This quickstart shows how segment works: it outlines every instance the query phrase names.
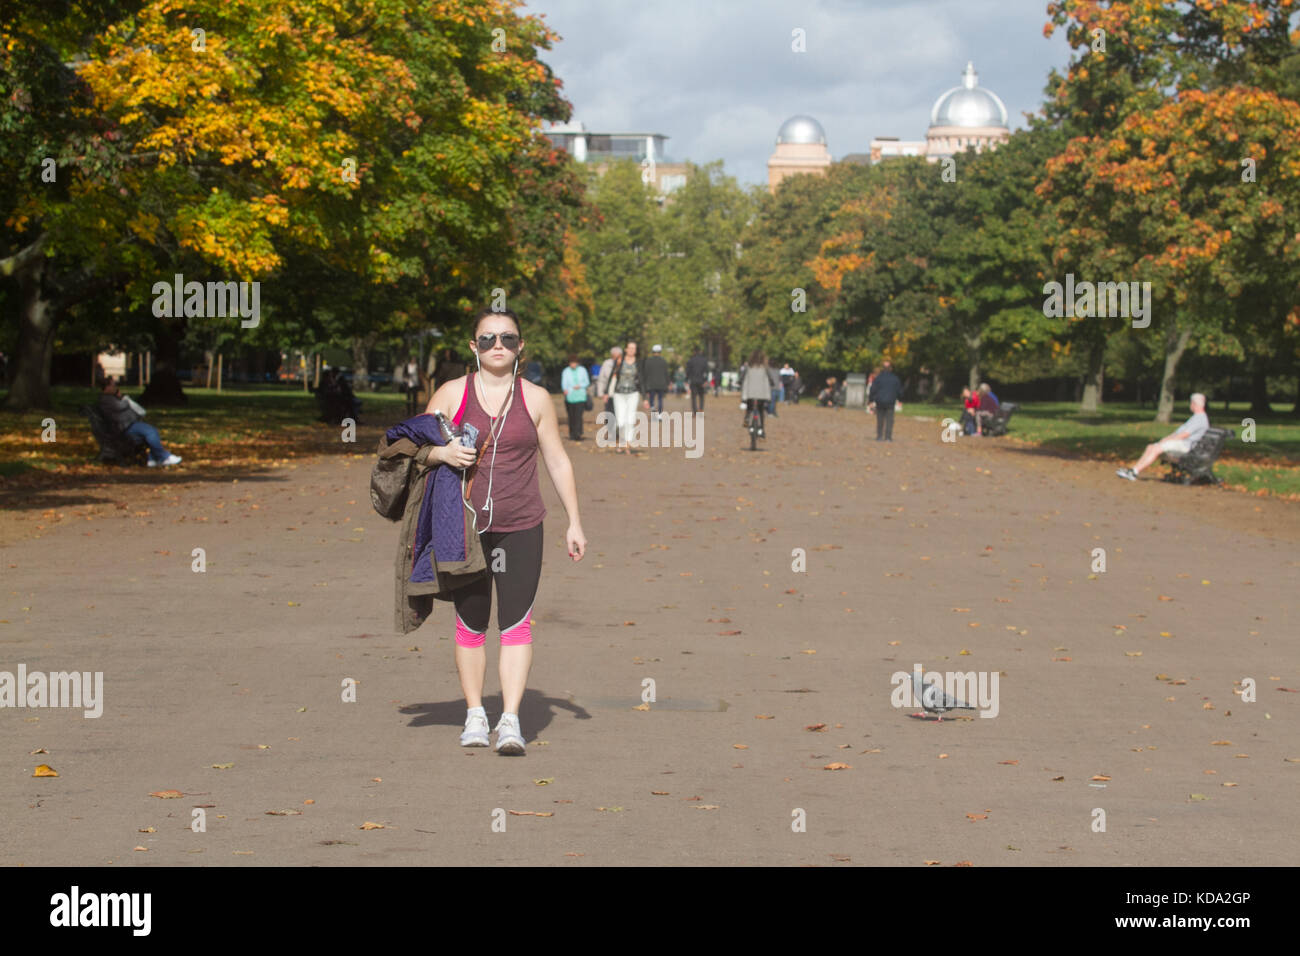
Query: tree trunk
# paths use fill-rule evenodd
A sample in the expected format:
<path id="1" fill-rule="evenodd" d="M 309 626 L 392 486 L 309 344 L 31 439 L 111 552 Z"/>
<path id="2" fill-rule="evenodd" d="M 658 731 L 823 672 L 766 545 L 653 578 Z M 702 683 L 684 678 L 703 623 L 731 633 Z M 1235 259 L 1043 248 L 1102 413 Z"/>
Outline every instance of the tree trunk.
<path id="1" fill-rule="evenodd" d="M 1082 398 L 1080 404 L 1080 412 L 1098 412 L 1103 400 L 1104 367 L 1105 341 L 1092 345 L 1089 353 L 1088 370 L 1084 378 Z"/>
<path id="2" fill-rule="evenodd" d="M 968 386 L 973 391 L 979 388 L 981 371 L 980 367 L 981 349 L 982 340 L 980 336 L 966 336 L 965 341 L 968 351 Z"/>
<path id="3" fill-rule="evenodd" d="M 1261 358 L 1252 370 L 1251 375 L 1251 403 L 1249 415 L 1256 418 L 1272 415 L 1272 410 L 1268 400 L 1265 363 Z"/>
<path id="4" fill-rule="evenodd" d="M 354 392 L 369 389 L 368 359 L 370 350 L 377 340 L 377 336 L 374 332 L 363 336 L 354 336 L 351 340 L 353 387 Z"/>
<path id="5" fill-rule="evenodd" d="M 1178 364 L 1190 341 L 1191 330 L 1180 330 L 1175 337 L 1172 331 L 1166 335 L 1166 348 L 1164 368 L 1156 416 L 1154 420 L 1159 423 L 1170 423 L 1174 406 L 1174 382 Z"/>
<path id="6" fill-rule="evenodd" d="M 1295 401 L 1293 406 L 1292 415 L 1294 417 L 1300 418 L 1300 373 L 1297 376 L 1297 387 Z"/>
<path id="7" fill-rule="evenodd" d="M 13 410 L 23 410 L 31 408 L 50 409 L 50 370 L 52 361 L 56 313 L 54 303 L 45 297 L 42 280 L 46 266 L 44 256 L 32 259 L 17 275 L 19 287 L 19 335 L 9 390 L 4 407 Z"/>
<path id="8" fill-rule="evenodd" d="M 140 403 L 146 406 L 166 406 L 187 404 L 188 400 L 177 374 L 179 362 L 180 337 L 184 330 L 178 330 L 169 324 L 163 323 L 159 331 L 156 343 L 158 358 L 152 380 L 141 395 Z"/>

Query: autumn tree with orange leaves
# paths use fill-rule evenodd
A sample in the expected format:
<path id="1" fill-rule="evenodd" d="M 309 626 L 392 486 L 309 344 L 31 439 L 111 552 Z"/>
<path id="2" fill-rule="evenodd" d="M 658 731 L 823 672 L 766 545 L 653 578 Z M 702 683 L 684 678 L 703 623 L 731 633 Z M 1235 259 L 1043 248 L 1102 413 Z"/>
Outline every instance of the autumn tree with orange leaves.
<path id="1" fill-rule="evenodd" d="M 494 287 L 512 292 L 544 262 L 558 262 L 580 187 L 563 162 L 538 155 L 538 121 L 569 116 L 556 81 L 536 55 L 555 39 L 539 18 L 519 16 L 509 0 L 285 0 L 272 4 L 250 0 L 164 0 L 122 5 L 63 0 L 40 10 L 6 1 L 0 47 L 5 52 L 0 126 L 20 127 L 43 141 L 0 154 L 25 187 L 1 206 L 0 270 L 17 278 L 21 334 L 9 407 L 47 404 L 49 359 L 56 324 L 77 303 L 76 292 L 50 277 L 81 268 L 127 303 L 130 322 L 150 323 L 151 286 L 177 272 L 198 281 L 261 281 L 263 318 L 249 340 L 276 344 L 301 333 L 356 342 L 407 323 L 454 325 Z M 519 212 L 522 178 L 535 197 L 560 180 L 559 223 L 538 228 Z M 183 316 L 160 323 L 155 381 L 173 374 L 178 343 L 189 322 L 213 322 L 212 317 Z M 57 183 L 42 185 L 36 163 L 44 155 L 56 159 Z M 74 94 L 60 99 L 50 93 L 61 85 Z"/>
<path id="2" fill-rule="evenodd" d="M 1172 387 L 1178 360 L 1200 332 L 1224 328 L 1234 334 L 1253 363 L 1253 404 L 1267 407 L 1262 388 L 1270 350 L 1289 341 L 1291 367 L 1295 367 L 1294 313 L 1300 272 L 1294 225 L 1300 215 L 1296 95 L 1300 90 L 1300 32 L 1294 29 L 1297 0 L 1199 0 L 1195 2 L 1060 0 L 1049 4 L 1046 34 L 1063 25 L 1075 54 L 1065 77 L 1052 71 L 1045 115 L 1073 137 L 1038 188 L 1051 207 L 1056 269 L 1095 281 L 1151 281 L 1155 316 L 1149 332 L 1164 336 L 1165 364 L 1157 419 L 1168 422 L 1173 403 Z M 1082 408 L 1094 411 L 1101 399 L 1101 373 L 1108 338 L 1130 325 L 1127 319 L 1080 318 L 1070 323 L 1063 337 L 1087 352 L 1089 370 Z M 1254 182 L 1246 180 L 1244 160 L 1253 160 Z"/>

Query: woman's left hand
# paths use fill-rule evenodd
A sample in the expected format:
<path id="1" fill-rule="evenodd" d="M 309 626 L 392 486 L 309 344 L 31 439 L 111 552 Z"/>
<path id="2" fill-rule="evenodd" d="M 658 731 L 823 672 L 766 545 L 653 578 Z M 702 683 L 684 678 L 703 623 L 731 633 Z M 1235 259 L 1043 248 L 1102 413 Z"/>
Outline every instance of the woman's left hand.
<path id="1" fill-rule="evenodd" d="M 566 538 L 569 554 L 574 561 L 580 561 L 585 554 L 586 548 L 586 539 L 579 524 L 573 523 L 567 528 Z"/>

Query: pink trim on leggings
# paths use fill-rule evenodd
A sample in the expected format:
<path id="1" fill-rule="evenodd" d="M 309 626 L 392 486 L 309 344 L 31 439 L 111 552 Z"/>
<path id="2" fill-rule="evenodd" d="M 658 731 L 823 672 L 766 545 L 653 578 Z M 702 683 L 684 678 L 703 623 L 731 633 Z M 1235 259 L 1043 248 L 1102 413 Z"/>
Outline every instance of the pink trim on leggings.
<path id="1" fill-rule="evenodd" d="M 521 621 L 509 628 L 504 629 L 501 634 L 500 642 L 502 646 L 509 646 L 526 645 L 532 643 L 531 628 L 531 616 L 532 606 L 528 610 Z"/>
<path id="2" fill-rule="evenodd" d="M 457 614 L 457 624 L 455 638 L 456 643 L 460 646 L 474 648 L 483 646 L 485 641 L 485 632 L 475 632 L 468 628 Z"/>

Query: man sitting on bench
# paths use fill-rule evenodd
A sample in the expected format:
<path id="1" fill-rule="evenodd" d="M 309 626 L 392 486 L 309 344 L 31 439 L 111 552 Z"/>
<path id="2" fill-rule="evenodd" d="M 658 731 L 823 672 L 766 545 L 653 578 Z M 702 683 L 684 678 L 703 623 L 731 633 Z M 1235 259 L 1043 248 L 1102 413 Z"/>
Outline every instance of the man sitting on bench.
<path id="1" fill-rule="evenodd" d="M 1122 468 L 1117 471 L 1117 475 L 1132 481 L 1137 480 L 1139 473 L 1152 464 L 1163 454 L 1176 458 L 1188 453 L 1205 434 L 1210 426 L 1206 412 L 1206 396 L 1201 393 L 1195 393 L 1190 396 L 1189 403 L 1192 415 L 1178 430 L 1157 442 L 1147 445 L 1142 455 L 1132 468 Z"/>
<path id="2" fill-rule="evenodd" d="M 99 398 L 99 407 L 112 427 L 133 441 L 144 442 L 150 448 L 149 467 L 170 466 L 181 463 L 182 457 L 167 452 L 161 443 L 157 429 L 143 420 L 144 410 L 128 397 L 122 395 L 119 382 L 110 375 L 106 380 Z"/>

